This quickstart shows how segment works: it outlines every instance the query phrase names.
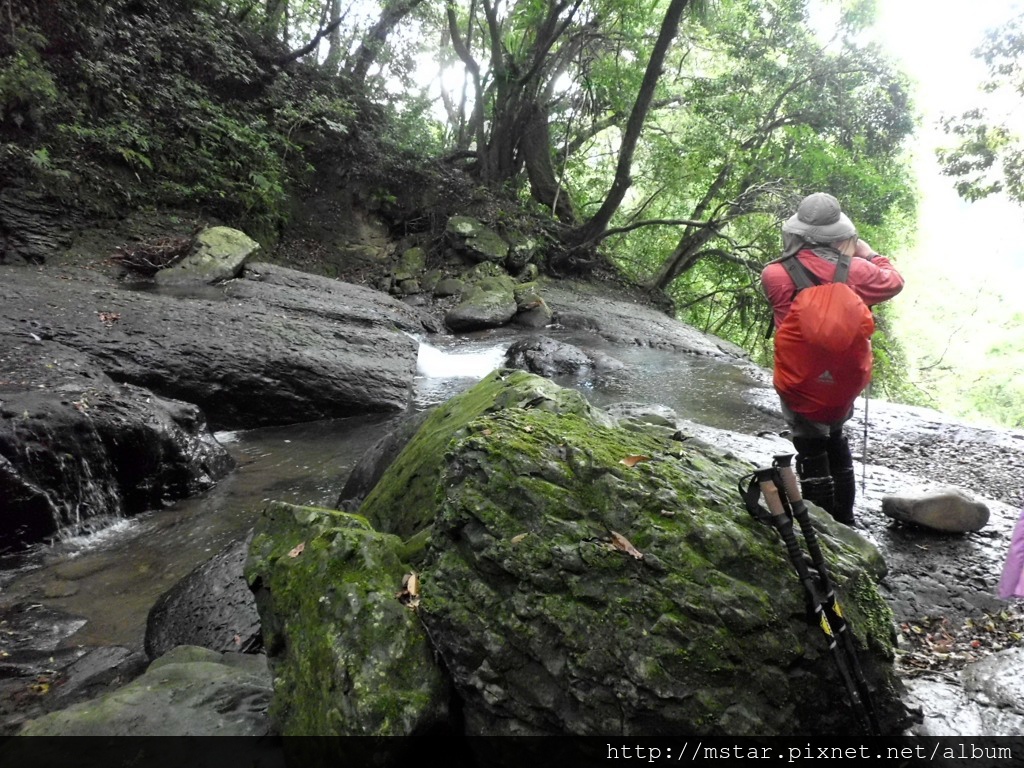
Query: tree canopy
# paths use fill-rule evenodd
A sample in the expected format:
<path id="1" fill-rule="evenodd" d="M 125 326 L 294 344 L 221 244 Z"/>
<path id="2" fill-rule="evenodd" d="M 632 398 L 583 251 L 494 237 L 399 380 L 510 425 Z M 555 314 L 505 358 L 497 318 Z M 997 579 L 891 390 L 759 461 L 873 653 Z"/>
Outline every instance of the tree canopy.
<path id="1" fill-rule="evenodd" d="M 125 204 L 136 194 L 155 204 L 198 204 L 273 233 L 287 217 L 287 190 L 308 171 L 313 136 L 322 156 L 343 148 L 358 122 L 354 101 L 369 97 L 389 116 L 381 159 L 412 151 L 463 173 L 484 189 L 546 218 L 548 268 L 559 275 L 610 262 L 651 291 L 670 295 L 682 317 L 768 356 L 763 334 L 770 312 L 754 283 L 762 265 L 779 253 L 779 225 L 808 191 L 830 190 L 877 249 L 893 242 L 913 212 L 914 194 L 904 159 L 904 143 L 914 129 L 906 81 L 879 50 L 857 44 L 857 32 L 872 19 L 870 1 L 835 0 L 843 14 L 830 39 L 810 29 L 808 0 L 475 0 L 355 2 L 351 0 L 87 0 L 75 6 L 6 1 L 28 21 L 0 31 L 0 139 L 0 162 L 30 164 L 56 181 L 86 178 L 115 190 Z M 87 21 L 101 27 L 109 27 L 102 36 L 74 35 Z M 110 165 L 146 183 L 141 190 L 128 187 Z"/>
<path id="2" fill-rule="evenodd" d="M 1024 95 L 1024 11 L 999 28 L 990 31 L 974 54 L 987 65 L 989 77 L 981 86 L 985 103 L 958 115 L 945 117 L 942 125 L 954 144 L 938 151 L 938 156 L 946 174 L 954 178 L 957 191 L 966 200 L 978 200 L 996 193 L 1004 193 L 1013 200 L 1024 205 L 1024 135 L 1019 112 L 1021 99 Z"/>

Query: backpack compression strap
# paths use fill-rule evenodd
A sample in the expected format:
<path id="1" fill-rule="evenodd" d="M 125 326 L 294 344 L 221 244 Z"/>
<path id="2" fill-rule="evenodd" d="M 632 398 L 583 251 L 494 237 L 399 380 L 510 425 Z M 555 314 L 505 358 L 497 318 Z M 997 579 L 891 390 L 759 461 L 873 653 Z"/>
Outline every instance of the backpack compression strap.
<path id="1" fill-rule="evenodd" d="M 802 264 L 796 254 L 780 259 L 780 263 L 784 266 L 794 283 L 797 293 L 802 290 L 817 285 L 821 285 L 822 281 Z M 831 283 L 845 283 L 848 277 L 852 259 L 848 254 L 840 253 Z"/>

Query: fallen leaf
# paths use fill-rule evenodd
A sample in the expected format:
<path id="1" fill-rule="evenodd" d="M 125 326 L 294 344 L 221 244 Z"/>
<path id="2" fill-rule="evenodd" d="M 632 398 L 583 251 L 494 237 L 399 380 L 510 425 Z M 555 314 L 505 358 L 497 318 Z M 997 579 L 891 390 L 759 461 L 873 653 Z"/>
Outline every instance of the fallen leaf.
<path id="1" fill-rule="evenodd" d="M 612 546 L 616 549 L 622 551 L 639 560 L 644 558 L 644 554 L 638 550 L 623 536 L 614 531 L 610 531 Z"/>
<path id="2" fill-rule="evenodd" d="M 292 558 L 297 557 L 303 553 L 305 545 L 305 542 L 302 542 L 288 552 L 288 556 Z"/>
<path id="3" fill-rule="evenodd" d="M 420 584 L 418 576 L 415 572 L 404 575 L 402 582 L 403 586 L 402 590 L 397 593 L 396 597 L 400 602 L 411 610 L 415 611 L 418 607 L 420 603 Z"/>
<path id="4" fill-rule="evenodd" d="M 419 596 L 419 583 L 418 576 L 414 571 L 405 577 L 405 588 L 411 596 Z"/>
<path id="5" fill-rule="evenodd" d="M 622 464 L 631 468 L 641 462 L 650 461 L 650 457 L 641 455 L 630 455 L 619 461 Z"/>

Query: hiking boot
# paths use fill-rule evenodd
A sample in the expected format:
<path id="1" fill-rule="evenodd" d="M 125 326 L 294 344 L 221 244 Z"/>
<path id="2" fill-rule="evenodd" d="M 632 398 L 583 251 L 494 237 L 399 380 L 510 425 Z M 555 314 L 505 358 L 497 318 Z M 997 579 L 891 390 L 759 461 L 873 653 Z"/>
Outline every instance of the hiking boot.
<path id="1" fill-rule="evenodd" d="M 801 491 L 804 500 L 812 503 L 834 516 L 835 498 L 834 483 L 832 477 L 819 478 L 811 477 L 801 480 Z"/>

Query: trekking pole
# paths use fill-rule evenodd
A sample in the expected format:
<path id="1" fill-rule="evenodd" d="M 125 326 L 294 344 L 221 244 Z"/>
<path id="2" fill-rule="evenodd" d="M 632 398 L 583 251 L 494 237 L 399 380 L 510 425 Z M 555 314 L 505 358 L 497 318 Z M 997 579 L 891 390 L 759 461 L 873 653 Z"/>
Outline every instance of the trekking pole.
<path id="1" fill-rule="evenodd" d="M 820 588 L 825 594 L 821 602 L 831 628 L 837 637 L 851 669 L 860 709 L 858 714 L 869 735 L 880 735 L 880 729 L 871 699 L 869 687 L 858 658 L 852 634 L 835 594 L 833 583 L 806 505 L 803 500 L 792 464 L 792 454 L 779 454 L 774 457 L 774 466 L 781 484 L 783 493 L 789 502 L 793 515 L 799 523 L 813 566 L 818 572 Z"/>
<path id="2" fill-rule="evenodd" d="M 781 480 L 778 467 L 755 470 L 755 479 L 767 504 L 771 517 L 771 521 L 782 537 L 793 565 L 809 597 L 816 622 L 826 637 L 829 651 L 846 689 L 857 719 L 867 735 L 877 735 L 878 729 L 868 713 L 859 688 L 852 678 L 844 652 L 840 650 L 833 628 L 823 606 L 824 601 L 820 596 L 795 534 L 793 524 L 779 491 Z"/>
<path id="3" fill-rule="evenodd" d="M 864 391 L 864 423 L 863 436 L 862 459 L 862 478 L 861 497 L 864 498 L 866 494 L 866 470 L 868 458 L 868 438 L 869 426 L 868 415 L 871 383 L 869 379 L 868 384 Z"/>

